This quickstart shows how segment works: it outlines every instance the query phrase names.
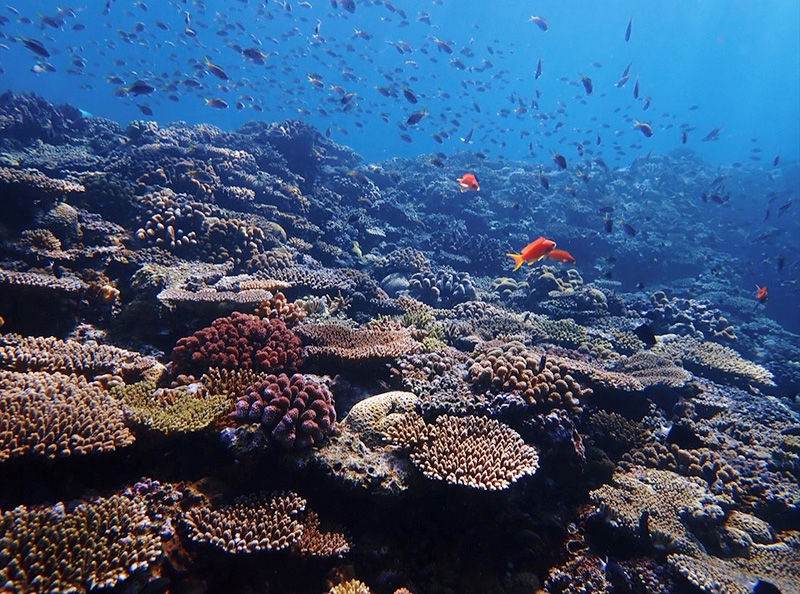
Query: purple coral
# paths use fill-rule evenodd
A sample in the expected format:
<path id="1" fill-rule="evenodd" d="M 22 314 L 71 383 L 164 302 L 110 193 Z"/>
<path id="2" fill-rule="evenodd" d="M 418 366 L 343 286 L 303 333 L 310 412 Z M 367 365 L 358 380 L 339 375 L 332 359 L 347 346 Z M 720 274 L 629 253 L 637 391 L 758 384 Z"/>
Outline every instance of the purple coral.
<path id="1" fill-rule="evenodd" d="M 239 400 L 231 417 L 240 422 L 260 422 L 265 433 L 278 443 L 288 448 L 304 448 L 319 443 L 328 435 L 332 433 L 336 420 L 336 414 L 332 394 L 328 388 L 301 374 L 295 374 L 290 378 L 285 373 L 278 376 L 271 375 L 251 386 Z"/>

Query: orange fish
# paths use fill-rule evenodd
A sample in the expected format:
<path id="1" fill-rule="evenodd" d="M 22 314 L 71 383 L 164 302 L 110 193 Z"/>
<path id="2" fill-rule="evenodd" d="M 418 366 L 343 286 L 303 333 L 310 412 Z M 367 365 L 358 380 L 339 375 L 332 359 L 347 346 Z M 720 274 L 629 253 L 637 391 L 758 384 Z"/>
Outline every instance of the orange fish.
<path id="1" fill-rule="evenodd" d="M 575 264 L 575 259 L 568 251 L 559 249 L 553 249 L 547 253 L 547 258 L 560 262 L 569 263 Z"/>
<path id="2" fill-rule="evenodd" d="M 474 174 L 470 173 L 465 173 L 462 177 L 457 179 L 460 185 L 460 192 L 475 191 L 479 191 L 480 189 L 477 178 Z"/>
<path id="3" fill-rule="evenodd" d="M 768 290 L 766 286 L 760 287 L 756 284 L 757 292 L 755 298 L 759 303 L 766 303 L 768 299 L 769 295 L 768 294 Z"/>
<path id="4" fill-rule="evenodd" d="M 515 263 L 514 272 L 522 266 L 524 262 L 528 262 L 528 266 L 545 258 L 555 247 L 556 243 L 543 237 L 540 237 L 522 249 L 520 254 L 509 253 L 507 256 L 511 257 Z"/>

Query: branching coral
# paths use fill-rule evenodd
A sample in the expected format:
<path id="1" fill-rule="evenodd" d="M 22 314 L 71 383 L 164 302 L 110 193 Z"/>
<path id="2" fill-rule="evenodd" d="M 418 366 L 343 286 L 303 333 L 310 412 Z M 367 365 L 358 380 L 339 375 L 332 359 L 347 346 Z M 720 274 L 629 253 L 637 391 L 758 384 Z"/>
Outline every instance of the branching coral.
<path id="1" fill-rule="evenodd" d="M 200 375 L 210 368 L 215 367 L 231 369 L 238 368 L 250 369 L 271 373 L 296 371 L 302 363 L 301 340 L 279 319 L 265 320 L 251 315 L 235 312 L 229 317 L 217 318 L 211 326 L 195 332 L 192 336 L 180 339 L 173 350 L 172 359 L 176 371 L 183 373 L 193 373 Z"/>
<path id="2" fill-rule="evenodd" d="M 272 494 L 260 493 L 241 497 L 230 504 L 214 509 L 207 504 L 202 504 L 191 508 L 182 515 L 182 522 L 190 539 L 196 542 L 206 543 L 230 553 L 237 554 L 265 551 L 282 550 L 299 543 L 303 533 L 301 514 L 306 509 L 306 501 L 296 494 L 289 492 L 281 492 Z"/>
<path id="3" fill-rule="evenodd" d="M 0 372 L 0 461 L 30 455 L 52 458 L 111 451 L 132 444 L 135 438 L 125 426 L 122 413 L 117 402 L 95 383 L 89 383 L 84 377 L 57 373 L 32 372 L 26 373 Z"/>
<path id="4" fill-rule="evenodd" d="M 420 416 L 414 413 L 398 416 L 384 423 L 384 436 L 388 443 L 400 452 L 406 452 L 413 463 L 429 478 L 483 490 L 504 490 L 523 476 L 534 474 L 538 468 L 538 454 L 534 448 L 526 444 L 513 429 L 495 420 L 482 417 L 464 417 L 440 416 L 434 424 L 426 424 Z"/>
<path id="5" fill-rule="evenodd" d="M 148 567 L 161 553 L 161 539 L 150 529 L 143 501 L 119 496 L 114 496 L 80 504 L 68 511 L 63 504 L 43 509 L 31 509 L 21 506 L 5 512 L 0 517 L 0 580 L 4 591 L 25 592 L 81 592 L 96 588 L 112 587 L 139 569 Z"/>

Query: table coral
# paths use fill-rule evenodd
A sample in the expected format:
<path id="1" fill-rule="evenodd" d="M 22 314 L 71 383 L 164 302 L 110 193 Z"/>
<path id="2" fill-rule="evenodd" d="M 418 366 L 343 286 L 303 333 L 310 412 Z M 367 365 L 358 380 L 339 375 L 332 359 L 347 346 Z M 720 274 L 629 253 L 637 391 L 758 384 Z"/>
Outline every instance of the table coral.
<path id="1" fill-rule="evenodd" d="M 389 321 L 375 321 L 356 329 L 338 323 L 308 324 L 298 326 L 295 331 L 312 344 L 305 349 L 310 356 L 331 358 L 347 362 L 391 359 L 418 351 L 422 346 L 412 338 L 410 330 L 397 323 Z"/>
<path id="2" fill-rule="evenodd" d="M 277 319 L 267 320 L 251 315 L 235 312 L 231 316 L 216 319 L 209 327 L 199 330 L 189 337 L 180 338 L 172 352 L 172 359 L 175 371 L 179 373 L 193 373 L 200 375 L 210 368 L 217 367 L 230 369 L 241 368 L 272 373 L 285 372 L 294 373 L 302 364 L 301 341 L 286 325 L 283 321 Z"/>
<path id="3" fill-rule="evenodd" d="M 504 490 L 523 476 L 534 474 L 538 468 L 538 454 L 532 446 L 527 445 L 513 429 L 495 420 L 482 417 L 466 417 L 440 416 L 434 424 L 428 424 L 419 416 L 412 413 L 393 418 L 384 425 L 384 436 L 388 443 L 399 452 L 407 452 L 410 459 L 424 475 L 432 479 L 483 490 Z"/>

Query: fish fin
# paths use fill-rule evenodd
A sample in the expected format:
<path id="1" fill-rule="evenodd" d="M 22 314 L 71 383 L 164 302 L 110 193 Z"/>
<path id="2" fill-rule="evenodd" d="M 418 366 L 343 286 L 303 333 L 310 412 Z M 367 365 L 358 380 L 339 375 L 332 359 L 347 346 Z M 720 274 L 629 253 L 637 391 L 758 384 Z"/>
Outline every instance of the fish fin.
<path id="1" fill-rule="evenodd" d="M 514 271 L 518 270 L 523 264 L 524 260 L 521 254 L 517 254 L 510 253 L 506 254 L 506 255 L 510 257 L 514 260 L 515 264 L 515 268 L 512 270 Z"/>

